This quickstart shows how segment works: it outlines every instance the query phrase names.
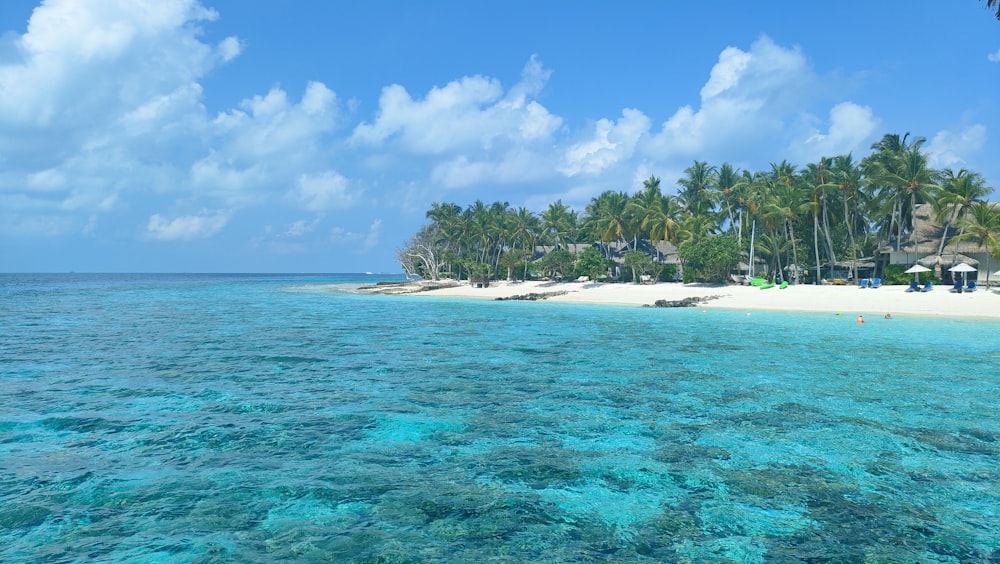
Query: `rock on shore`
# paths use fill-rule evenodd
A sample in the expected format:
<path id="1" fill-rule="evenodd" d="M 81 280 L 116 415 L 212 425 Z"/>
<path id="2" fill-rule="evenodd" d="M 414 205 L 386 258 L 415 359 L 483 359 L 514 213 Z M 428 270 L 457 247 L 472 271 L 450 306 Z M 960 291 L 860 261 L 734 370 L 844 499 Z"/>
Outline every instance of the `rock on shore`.
<path id="1" fill-rule="evenodd" d="M 410 294 L 434 290 L 453 288 L 460 285 L 459 281 L 448 279 L 442 280 L 422 280 L 399 282 L 379 282 L 373 286 L 363 286 L 358 288 L 358 291 L 375 294 L 387 294 L 391 295 Z"/>

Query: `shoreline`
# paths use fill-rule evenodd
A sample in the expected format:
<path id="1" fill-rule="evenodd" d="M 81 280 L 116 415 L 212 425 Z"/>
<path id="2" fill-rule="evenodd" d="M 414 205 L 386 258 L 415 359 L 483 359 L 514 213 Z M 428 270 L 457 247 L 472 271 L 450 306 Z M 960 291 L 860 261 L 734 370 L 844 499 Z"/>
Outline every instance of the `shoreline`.
<path id="1" fill-rule="evenodd" d="M 629 306 L 652 306 L 657 300 L 676 301 L 694 298 L 705 299 L 695 307 L 706 309 L 824 313 L 881 317 L 887 314 L 927 317 L 966 318 L 1000 321 L 1000 288 L 981 287 L 972 293 L 952 293 L 949 286 L 938 286 L 929 292 L 907 292 L 907 286 L 899 285 L 864 290 L 856 286 L 796 285 L 783 289 L 776 287 L 764 290 L 752 286 L 663 283 L 641 285 L 621 283 L 522 281 L 491 281 L 488 288 L 476 288 L 467 283 L 441 284 L 432 289 L 424 289 L 419 282 L 397 285 L 393 292 L 383 288 L 364 288 L 364 292 L 434 297 L 451 297 L 492 300 L 507 299 L 534 294 L 538 296 L 537 301 L 583 304 Z"/>

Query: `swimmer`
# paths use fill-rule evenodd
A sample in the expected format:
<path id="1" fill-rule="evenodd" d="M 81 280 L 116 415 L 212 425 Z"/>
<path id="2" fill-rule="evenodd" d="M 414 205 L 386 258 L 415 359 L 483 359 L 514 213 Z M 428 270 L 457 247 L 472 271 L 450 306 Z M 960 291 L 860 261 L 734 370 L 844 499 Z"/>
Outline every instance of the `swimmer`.
<path id="1" fill-rule="evenodd" d="M 857 322 L 860 326 L 860 324 L 864 324 L 864 319 L 862 315 L 859 315 L 857 319 Z"/>
<path id="2" fill-rule="evenodd" d="M 891 314 L 887 313 L 884 317 L 886 319 L 892 319 L 892 318 Z"/>

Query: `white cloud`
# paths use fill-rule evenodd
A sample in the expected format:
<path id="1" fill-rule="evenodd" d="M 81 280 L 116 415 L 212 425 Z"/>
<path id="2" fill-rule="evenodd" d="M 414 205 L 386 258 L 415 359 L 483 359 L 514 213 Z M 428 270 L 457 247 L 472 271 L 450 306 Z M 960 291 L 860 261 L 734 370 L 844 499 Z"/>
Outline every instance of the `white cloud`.
<path id="1" fill-rule="evenodd" d="M 98 3 L 85 3 L 74 0 L 51 0 L 36 8 L 29 21 L 27 31 L 17 42 L 23 64 L 0 67 L 0 120 L 20 124 L 62 127 L 101 124 L 163 91 L 164 86 L 190 83 L 213 66 L 212 49 L 196 39 L 197 27 L 188 24 L 217 19 L 217 14 L 193 0 L 110 0 Z M 235 56 L 230 46 L 228 53 Z"/>
<path id="2" fill-rule="evenodd" d="M 541 150 L 513 149 L 500 157 L 472 160 L 464 154 L 436 165 L 431 172 L 431 181 L 445 188 L 463 188 L 486 185 L 507 184 L 542 179 L 552 176 L 551 156 L 549 151 Z"/>
<path id="3" fill-rule="evenodd" d="M 567 176 L 574 176 L 578 174 L 596 174 L 624 159 L 630 158 L 641 137 L 649 131 L 650 121 L 641 111 L 633 109 L 624 109 L 621 118 L 616 122 L 603 118 L 595 124 L 593 136 L 587 140 L 571 145 L 564 154 L 564 162 L 558 169 Z"/>
<path id="4" fill-rule="evenodd" d="M 561 126 L 562 120 L 548 112 L 543 106 L 528 98 L 541 90 L 549 74 L 533 56 L 522 73 L 522 80 L 505 96 L 498 80 L 481 76 L 464 77 L 439 88 L 432 88 L 422 100 L 413 98 L 401 85 L 392 85 L 383 89 L 379 104 L 379 112 L 374 122 L 359 124 L 354 131 L 352 139 L 357 144 L 378 145 L 395 138 L 404 150 L 417 154 L 438 154 L 456 151 L 480 151 L 492 149 L 497 144 L 544 142 Z"/>
<path id="5" fill-rule="evenodd" d="M 747 52 L 735 47 L 727 47 L 720 55 L 701 91 L 701 106 L 697 109 L 687 106 L 680 107 L 642 149 L 652 158 L 691 157 L 706 158 L 706 153 L 719 153 L 724 148 L 748 144 L 763 137 L 772 136 L 784 127 L 785 116 L 800 107 L 801 99 L 807 96 L 816 79 L 804 56 L 797 48 L 785 49 L 765 36 L 754 42 Z"/>
<path id="6" fill-rule="evenodd" d="M 986 143 L 987 135 L 986 127 L 981 124 L 974 124 L 956 132 L 947 130 L 939 131 L 925 148 L 929 154 L 928 163 L 931 167 L 940 168 L 962 166 L 968 162 L 972 156 L 978 154 Z"/>
<path id="7" fill-rule="evenodd" d="M 349 247 L 354 247 L 355 254 L 362 254 L 367 252 L 373 248 L 378 244 L 382 227 L 382 223 L 381 219 L 375 219 L 369 226 L 366 232 L 363 233 L 351 231 L 339 226 L 331 229 L 330 234 L 330 240 L 336 244 Z"/>
<path id="8" fill-rule="evenodd" d="M 308 222 L 305 220 L 298 220 L 289 226 L 283 234 L 286 237 L 301 237 L 314 231 L 321 219 L 322 218 L 316 218 L 313 220 Z"/>
<path id="9" fill-rule="evenodd" d="M 351 192 L 348 179 L 333 171 L 326 171 L 316 174 L 302 175 L 298 178 L 293 197 L 308 210 L 318 212 L 336 209 L 343 209 L 351 207 L 356 201 L 359 195 Z"/>
<path id="10" fill-rule="evenodd" d="M 274 87 L 265 95 L 243 100 L 239 106 L 243 109 L 220 113 L 213 122 L 214 131 L 223 145 L 220 150 L 230 160 L 252 162 L 263 157 L 278 156 L 285 158 L 301 155 L 315 148 L 319 136 L 333 128 L 336 116 L 336 95 L 321 82 L 309 82 L 301 100 L 296 104 L 290 103 L 286 92 L 280 88 Z"/>
<path id="11" fill-rule="evenodd" d="M 180 216 L 173 219 L 168 219 L 156 213 L 150 217 L 147 226 L 147 235 L 154 239 L 166 241 L 171 240 L 188 240 L 208 238 L 217 233 L 225 226 L 229 219 L 229 214 L 221 210 L 211 213 L 205 210 L 196 215 Z"/>
<path id="12" fill-rule="evenodd" d="M 238 56 L 242 51 L 243 46 L 237 37 L 228 37 L 218 44 L 216 48 L 216 53 L 219 59 L 223 62 L 229 62 Z"/>
<path id="13" fill-rule="evenodd" d="M 871 143 L 866 143 L 876 132 L 880 121 L 875 118 L 871 108 L 850 102 L 844 102 L 834 106 L 829 113 L 829 127 L 826 133 L 813 129 L 805 140 L 796 139 L 786 150 L 792 160 L 800 162 L 815 162 L 820 158 L 843 154 L 856 153 L 868 147 Z"/>
<path id="14" fill-rule="evenodd" d="M 709 80 L 703 87 L 701 91 L 701 99 L 706 99 L 715 97 L 737 86 L 751 61 L 751 55 L 735 47 L 728 47 L 720 54 L 718 62 L 711 71 Z"/>
<path id="15" fill-rule="evenodd" d="M 379 241 L 382 223 L 380 219 L 375 219 L 371 225 L 370 225 L 361 248 L 361 252 L 366 252 L 377 246 Z"/>
<path id="16" fill-rule="evenodd" d="M 240 51 L 238 39 L 226 38 L 216 48 L 199 41 L 200 23 L 214 21 L 218 15 L 195 0 L 109 0 L 98 2 L 47 0 L 33 11 L 24 34 L 8 34 L 18 55 L 0 65 L 0 146 L 7 174 L 0 181 L 0 190 L 24 195 L 13 212 L 44 214 L 56 210 L 80 213 L 71 223 L 88 222 L 94 213 L 108 211 L 128 193 L 178 189 L 184 159 L 206 151 L 204 141 L 208 126 L 199 80 L 217 65 L 236 57 Z"/>
<path id="17" fill-rule="evenodd" d="M 999 48 L 996 52 L 990 53 L 987 55 L 987 59 L 991 62 L 1000 62 L 1000 50 Z"/>

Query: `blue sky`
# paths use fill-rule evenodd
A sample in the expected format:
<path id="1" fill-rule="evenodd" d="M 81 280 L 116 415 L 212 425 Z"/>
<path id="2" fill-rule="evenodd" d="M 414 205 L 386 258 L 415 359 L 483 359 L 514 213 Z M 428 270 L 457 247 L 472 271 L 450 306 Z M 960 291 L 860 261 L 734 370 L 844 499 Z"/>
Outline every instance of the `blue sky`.
<path id="1" fill-rule="evenodd" d="M 796 2 L 365 1 L 125 0 L 4 1 L 0 14 L 0 271 L 201 272 L 399 272 L 394 251 L 422 225 L 432 202 L 506 201 L 538 212 L 557 199 L 580 210 L 602 190 L 638 191 L 643 179 L 655 174 L 667 191 L 695 159 L 759 171 L 784 158 L 801 167 L 822 157 L 851 152 L 860 159 L 885 132 L 926 137 L 932 166 L 974 169 L 1000 189 L 1000 25 L 980 2 L 927 0 Z"/>

